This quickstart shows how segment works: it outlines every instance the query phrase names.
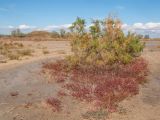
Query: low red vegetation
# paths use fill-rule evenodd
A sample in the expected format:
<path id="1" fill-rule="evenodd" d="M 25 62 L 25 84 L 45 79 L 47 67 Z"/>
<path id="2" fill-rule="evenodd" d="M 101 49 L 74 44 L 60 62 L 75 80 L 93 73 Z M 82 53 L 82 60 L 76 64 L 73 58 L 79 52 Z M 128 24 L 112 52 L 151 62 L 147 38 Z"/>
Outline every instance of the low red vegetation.
<path id="1" fill-rule="evenodd" d="M 92 95 L 92 91 L 93 93 L 91 86 L 90 86 L 86 84 L 86 85 L 78 83 L 68 83 L 70 84 L 66 84 L 65 87 L 67 90 L 70 90 L 72 96 L 76 98 L 81 100 L 85 100 L 89 102 L 91 102 L 93 100 Z"/>
<path id="2" fill-rule="evenodd" d="M 70 80 L 64 86 L 66 89 L 70 91 L 70 95 L 80 100 L 84 100 L 88 102 L 95 102 L 98 108 L 99 107 L 103 107 L 108 109 L 111 110 L 117 106 L 117 103 L 128 97 L 138 94 L 139 90 L 139 84 L 144 82 L 146 78 L 145 78 L 148 72 L 147 66 L 147 62 L 142 58 L 138 58 L 129 64 L 125 65 L 122 64 L 120 65 L 109 66 L 101 68 L 91 67 L 84 67 L 86 66 L 81 67 L 77 66 L 73 68 L 69 71 L 67 71 L 67 66 L 66 64 L 65 66 L 63 61 L 51 64 L 48 64 L 44 66 L 45 69 L 49 69 L 54 77 L 54 81 L 55 80 L 58 82 L 60 80 Z"/>
<path id="3" fill-rule="evenodd" d="M 59 99 L 52 97 L 46 99 L 46 103 L 51 106 L 53 111 L 55 112 L 55 111 L 59 112 L 61 109 L 61 101 Z"/>
<path id="4" fill-rule="evenodd" d="M 57 95 L 60 97 L 67 96 L 67 95 L 68 94 L 63 91 L 58 91 Z"/>
<path id="5" fill-rule="evenodd" d="M 57 61 L 56 63 L 52 63 L 46 64 L 42 67 L 45 68 L 47 68 L 52 76 L 55 81 L 56 79 L 56 82 L 60 83 L 65 81 L 66 78 L 68 74 L 67 73 L 66 69 L 63 69 L 67 67 L 63 62 L 64 61 Z M 45 72 L 44 70 L 43 72 Z"/>

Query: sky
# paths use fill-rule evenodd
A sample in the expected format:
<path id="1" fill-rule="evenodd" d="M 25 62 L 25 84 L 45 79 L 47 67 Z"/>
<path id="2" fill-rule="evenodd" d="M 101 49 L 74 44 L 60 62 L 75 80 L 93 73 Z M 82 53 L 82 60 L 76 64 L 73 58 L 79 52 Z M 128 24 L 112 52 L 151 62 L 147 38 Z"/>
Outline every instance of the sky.
<path id="1" fill-rule="evenodd" d="M 143 34 L 150 34 L 151 37 L 160 37 L 160 0 L 0 0 L 0 34 L 8 34 L 14 29 L 18 28 L 25 32 L 29 32 L 35 30 L 43 30 L 50 31 L 57 30 L 61 28 L 67 28 L 75 20 L 77 16 L 84 18 L 87 22 L 87 25 L 90 25 L 90 21 L 93 19 L 103 19 L 111 13 L 117 16 L 122 20 L 123 24 L 123 29 L 126 31 L 131 31 Z"/>

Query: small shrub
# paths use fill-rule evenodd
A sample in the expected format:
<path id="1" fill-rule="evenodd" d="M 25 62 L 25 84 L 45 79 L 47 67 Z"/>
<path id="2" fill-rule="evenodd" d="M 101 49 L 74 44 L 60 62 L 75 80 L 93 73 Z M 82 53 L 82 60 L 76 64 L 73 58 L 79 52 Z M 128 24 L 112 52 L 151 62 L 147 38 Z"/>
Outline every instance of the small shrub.
<path id="1" fill-rule="evenodd" d="M 67 84 L 66 83 L 65 88 L 71 91 L 71 95 L 76 98 L 83 101 L 84 100 L 88 101 L 89 102 L 93 100 L 92 95 L 92 89 L 89 85 L 87 86 L 83 85 L 85 84 L 82 85 L 78 83 L 70 83 L 72 84 Z"/>
<path id="2" fill-rule="evenodd" d="M 63 50 L 62 50 L 55 51 L 59 54 L 65 54 L 67 53 Z"/>
<path id="3" fill-rule="evenodd" d="M 49 51 L 47 49 L 43 49 L 42 53 L 43 51 L 43 54 L 49 54 Z"/>
<path id="4" fill-rule="evenodd" d="M 16 53 L 8 53 L 7 56 L 10 60 L 19 60 L 19 59 L 21 55 Z"/>
<path id="5" fill-rule="evenodd" d="M 16 51 L 19 53 L 17 54 L 20 54 L 22 56 L 28 56 L 32 55 L 33 50 L 29 49 L 24 49 Z"/>
<path id="6" fill-rule="evenodd" d="M 52 97 L 46 99 L 46 103 L 51 106 L 53 111 L 55 112 L 55 111 L 59 112 L 60 111 L 62 106 L 61 105 L 61 101 L 59 99 Z"/>
<path id="7" fill-rule="evenodd" d="M 19 94 L 16 90 L 15 92 L 11 92 L 10 95 L 13 96 L 18 96 Z"/>
<path id="8" fill-rule="evenodd" d="M 67 66 L 64 62 L 60 61 L 59 61 L 55 63 L 49 63 L 44 65 L 43 68 L 44 73 L 46 69 L 48 69 L 50 73 L 52 76 L 51 76 L 57 83 L 61 83 L 65 81 L 67 77 L 68 73 L 67 75 L 67 68 L 66 70 Z"/>
<path id="9" fill-rule="evenodd" d="M 102 110 L 97 110 L 99 111 L 89 111 L 84 114 L 82 114 L 82 117 L 85 119 L 91 119 L 100 120 L 104 120 L 108 117 L 108 113 L 106 111 Z"/>
<path id="10" fill-rule="evenodd" d="M 26 108 L 30 108 L 33 104 L 34 103 L 28 102 L 26 103 L 25 103 L 24 107 Z"/>
<path id="11" fill-rule="evenodd" d="M 19 48 L 23 48 L 25 46 L 21 43 L 12 43 Z"/>
<path id="12" fill-rule="evenodd" d="M 57 95 L 60 97 L 61 97 L 68 96 L 66 95 L 68 94 L 63 91 L 58 91 Z"/>
<path id="13" fill-rule="evenodd" d="M 20 57 L 25 56 L 30 56 L 32 54 L 33 50 L 29 49 L 22 48 L 24 47 L 22 43 L 14 43 L 10 42 L 10 43 L 1 42 L 0 45 L 0 54 L 1 54 L 7 57 L 11 60 L 19 60 Z"/>

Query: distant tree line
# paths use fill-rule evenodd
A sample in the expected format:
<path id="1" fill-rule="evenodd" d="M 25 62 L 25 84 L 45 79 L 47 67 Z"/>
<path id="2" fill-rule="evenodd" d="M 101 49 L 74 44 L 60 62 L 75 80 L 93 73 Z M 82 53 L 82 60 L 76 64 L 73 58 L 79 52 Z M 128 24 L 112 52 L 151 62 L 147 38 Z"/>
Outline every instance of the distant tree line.
<path id="1" fill-rule="evenodd" d="M 20 29 L 16 29 L 12 31 L 11 32 L 11 36 L 16 37 L 25 37 L 25 34 L 23 32 L 22 33 Z"/>
<path id="2" fill-rule="evenodd" d="M 76 19 L 78 20 L 74 23 L 73 24 L 72 26 L 67 29 L 69 30 L 61 29 L 58 31 L 47 32 L 50 37 L 53 38 L 64 38 L 64 39 L 68 38 L 72 38 L 74 36 L 75 32 L 75 30 L 80 30 L 76 32 L 82 35 L 85 31 L 85 26 L 83 26 L 84 22 L 84 21 L 79 18 Z M 102 21 L 97 20 L 93 20 L 92 23 L 95 26 L 90 26 L 89 31 L 92 37 L 95 38 L 102 36 L 103 36 L 103 35 L 100 24 L 103 24 Z M 12 31 L 11 32 L 11 36 L 14 37 L 25 37 L 29 35 L 30 33 L 27 34 L 22 32 L 20 29 L 16 29 Z M 150 36 L 148 34 L 144 35 L 140 34 L 137 34 L 137 37 L 140 39 L 150 39 Z M 1 35 L 0 33 L 0 37 L 3 37 L 8 35 Z M 42 30 L 40 34 L 43 34 Z M 76 24 L 80 24 L 79 26 Z M 46 31 L 43 32 L 46 33 Z M 33 32 L 35 32 L 34 30 Z M 37 30 L 36 32 L 38 32 Z"/>
<path id="3" fill-rule="evenodd" d="M 14 37 L 28 37 L 26 36 L 30 35 L 30 37 L 33 36 L 29 34 L 31 34 L 35 32 L 38 33 L 34 36 L 38 35 L 37 36 L 40 34 L 42 34 L 39 36 L 43 36 L 43 34 L 49 34 L 47 35 L 53 38 L 70 38 L 71 36 L 71 32 L 68 32 L 68 31 L 64 29 L 60 29 L 59 31 L 54 31 L 50 32 L 44 31 L 33 31 L 29 33 L 25 34 L 27 33 L 23 33 L 20 29 L 16 29 L 12 31 L 11 32 L 11 36 Z"/>
<path id="4" fill-rule="evenodd" d="M 150 36 L 148 34 L 144 35 L 140 34 L 137 34 L 137 37 L 140 39 L 150 39 Z"/>

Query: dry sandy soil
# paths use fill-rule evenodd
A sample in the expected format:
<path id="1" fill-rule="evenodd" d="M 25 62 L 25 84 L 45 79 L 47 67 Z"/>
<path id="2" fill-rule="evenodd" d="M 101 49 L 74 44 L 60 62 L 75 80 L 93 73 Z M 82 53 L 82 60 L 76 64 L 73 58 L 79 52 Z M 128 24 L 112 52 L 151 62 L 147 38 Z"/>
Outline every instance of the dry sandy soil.
<path id="1" fill-rule="evenodd" d="M 13 61 L 9 61 L 6 63 L 0 64 L 0 120 L 83 120 L 83 114 L 87 112 L 88 110 L 92 109 L 89 104 L 83 103 L 75 100 L 69 97 L 64 98 L 60 97 L 60 98 L 63 103 L 63 110 L 60 112 L 54 112 L 45 105 L 43 101 L 47 98 L 52 96 L 56 96 L 57 91 L 61 89 L 61 87 L 54 83 L 47 83 L 48 78 L 41 73 L 41 68 L 44 63 L 57 60 L 63 58 L 65 55 L 70 54 L 70 47 L 69 42 L 61 41 L 50 41 L 38 42 L 26 41 L 22 43 L 26 45 L 32 46 L 36 51 L 33 56 L 23 60 L 19 61 L 15 60 Z M 148 42 L 142 56 L 147 59 L 149 63 L 150 73 L 148 77 L 148 83 L 141 87 L 140 94 L 128 99 L 124 100 L 120 105 L 120 111 L 107 116 L 107 120 L 160 120 L 160 59 L 160 48 L 157 47 L 157 45 L 160 46 L 160 42 Z M 44 55 L 38 52 L 41 48 L 46 47 L 50 52 L 50 54 Z"/>

